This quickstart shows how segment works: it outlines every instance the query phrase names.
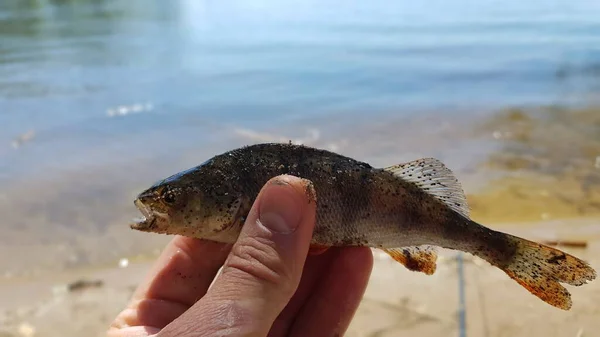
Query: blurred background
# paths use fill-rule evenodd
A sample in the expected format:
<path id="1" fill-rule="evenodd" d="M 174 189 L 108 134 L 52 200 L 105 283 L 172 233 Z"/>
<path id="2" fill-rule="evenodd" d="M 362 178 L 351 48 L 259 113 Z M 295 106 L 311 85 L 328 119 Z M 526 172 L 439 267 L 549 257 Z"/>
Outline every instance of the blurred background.
<path id="1" fill-rule="evenodd" d="M 269 141 L 295 142 L 332 150 L 381 167 L 428 156 L 440 158 L 455 172 L 468 195 L 474 219 L 491 227 L 536 240 L 570 242 L 562 248 L 599 266 L 600 206 L 600 2 L 588 0 L 554 1 L 368 1 L 281 1 L 3 0 L 0 4 L 0 336 L 102 336 L 111 319 L 122 309 L 134 288 L 169 237 L 130 231 L 127 223 L 138 214 L 132 202 L 136 194 L 159 179 L 203 162 L 210 157 L 238 146 Z M 378 254 L 370 286 L 347 336 L 457 336 L 461 327 L 457 320 L 459 280 L 453 251 L 446 253 L 435 276 L 416 275 Z M 467 333 L 474 336 L 592 336 L 600 327 L 600 285 L 572 289 L 574 308 L 565 313 L 536 299 L 498 270 L 465 255 Z"/>

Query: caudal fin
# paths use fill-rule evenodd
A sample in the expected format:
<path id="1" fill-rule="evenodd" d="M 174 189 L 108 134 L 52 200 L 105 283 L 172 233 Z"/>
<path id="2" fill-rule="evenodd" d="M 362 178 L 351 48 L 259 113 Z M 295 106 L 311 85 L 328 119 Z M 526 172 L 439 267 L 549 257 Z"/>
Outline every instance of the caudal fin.
<path id="1" fill-rule="evenodd" d="M 508 265 L 498 266 L 513 279 L 533 294 L 549 304 L 564 310 L 569 310 L 572 305 L 571 294 L 559 283 L 565 283 L 576 286 L 580 286 L 596 278 L 596 271 L 587 263 L 573 256 L 551 247 L 509 235 L 516 245 L 516 252 Z"/>

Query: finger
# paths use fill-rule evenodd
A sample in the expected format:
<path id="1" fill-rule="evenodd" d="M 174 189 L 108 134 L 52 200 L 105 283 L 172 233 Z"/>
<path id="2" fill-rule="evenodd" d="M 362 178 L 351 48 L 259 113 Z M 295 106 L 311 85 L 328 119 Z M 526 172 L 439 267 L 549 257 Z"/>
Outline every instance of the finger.
<path id="1" fill-rule="evenodd" d="M 369 248 L 356 248 L 334 249 L 336 254 L 331 263 L 331 267 L 316 289 L 312 293 L 306 304 L 302 308 L 291 328 L 289 336 L 293 337 L 308 336 L 343 336 L 347 329 L 361 301 L 369 279 L 373 264 L 373 256 Z"/>
<path id="2" fill-rule="evenodd" d="M 334 251 L 328 251 L 318 256 L 308 256 L 304 268 L 299 286 L 287 305 L 275 320 L 268 335 L 270 337 L 279 337 L 288 336 L 288 332 L 294 321 L 298 313 L 327 271 L 330 267 L 332 261 L 335 256 Z"/>
<path id="3" fill-rule="evenodd" d="M 288 302 L 298 287 L 312 236 L 315 218 L 315 192 L 310 182 L 291 176 L 280 176 L 272 179 L 263 187 L 254 203 L 238 239 L 233 246 L 220 274 L 206 296 L 174 322 L 160 332 L 166 335 L 179 335 L 192 329 L 199 334 L 219 334 L 253 336 L 266 336 L 273 322 Z"/>
<path id="4" fill-rule="evenodd" d="M 136 290 L 127 308 L 119 314 L 111 326 L 117 329 L 134 326 L 144 326 L 162 328 L 184 312 L 204 295 L 227 256 L 230 246 L 213 242 L 180 236 L 176 236 L 166 247 L 161 254 L 145 280 Z"/>

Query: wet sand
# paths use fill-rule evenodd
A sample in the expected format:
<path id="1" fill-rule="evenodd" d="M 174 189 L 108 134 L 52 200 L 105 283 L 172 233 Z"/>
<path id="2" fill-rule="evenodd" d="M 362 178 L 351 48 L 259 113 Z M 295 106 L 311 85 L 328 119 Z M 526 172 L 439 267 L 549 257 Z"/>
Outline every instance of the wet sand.
<path id="1" fill-rule="evenodd" d="M 3 300 L 0 318 L 0 336 L 62 336 L 66 337 L 103 336 L 107 326 L 114 317 L 126 304 L 133 291 L 150 267 L 151 260 L 129 264 L 126 268 L 113 267 L 85 269 L 74 272 L 57 274 L 36 282 L 0 282 L 0 296 Z M 457 319 L 458 303 L 458 280 L 456 252 L 444 250 L 441 255 L 437 272 L 432 276 L 411 272 L 375 249 L 375 266 L 364 299 L 346 336 L 353 337 L 420 336 L 457 336 L 459 327 Z M 593 336 L 600 327 L 599 317 L 600 283 L 596 282 L 580 287 L 568 287 L 572 293 L 574 305 L 570 311 L 564 311 L 551 307 L 530 294 L 500 271 L 481 260 L 464 254 L 467 332 L 469 336 L 495 337 L 506 336 Z M 518 224 L 493 227 L 530 238 L 543 240 L 558 236 L 569 238 L 559 231 L 547 230 L 554 224 L 541 223 L 525 226 Z M 562 248 L 587 260 L 600 271 L 600 233 L 586 235 L 588 247 L 584 249 Z M 598 220 L 573 220 L 567 224 L 575 236 L 587 233 L 598 224 Z M 67 284 L 82 280 L 91 282 L 90 287 L 69 291 Z M 548 235 L 542 236 L 533 233 L 542 229 Z M 102 285 L 93 284 L 97 279 Z"/>
<path id="2" fill-rule="evenodd" d="M 290 140 L 337 151 L 369 162 L 375 166 L 385 166 L 426 156 L 437 157 L 451 167 L 465 188 L 474 219 L 492 227 L 533 239 L 563 240 L 574 239 L 588 242 L 587 249 L 565 249 L 591 262 L 596 269 L 600 269 L 600 151 L 600 110 L 591 109 L 570 111 L 547 107 L 544 111 L 506 110 L 486 118 L 456 121 L 449 117 L 426 115 L 411 120 L 397 119 L 366 124 L 358 129 L 321 120 L 299 127 L 257 130 L 232 127 L 216 147 L 192 150 L 158 160 L 146 159 L 111 167 L 91 167 L 61 174 L 14 181 L 0 192 L 0 212 L 3 216 L 0 243 L 0 336 L 102 336 L 107 324 L 126 303 L 131 293 L 169 237 L 133 232 L 126 225 L 137 213 L 132 203 L 134 195 L 156 179 L 202 162 L 208 156 L 238 145 L 256 142 Z M 455 252 L 446 251 L 435 276 L 412 273 L 377 252 L 376 266 L 365 299 L 347 336 L 440 336 L 457 335 L 457 278 Z M 531 295 L 500 271 L 468 256 L 465 268 L 469 336 L 591 336 L 600 326 L 594 319 L 600 311 L 600 284 L 596 282 L 581 288 L 572 288 L 574 307 L 569 313 L 552 308 Z M 64 286 L 79 280 L 102 281 L 94 286 L 78 291 L 69 291 Z M 123 258 L 129 262 L 125 268 L 118 267 Z M 329 130 L 311 125 L 334 125 Z"/>

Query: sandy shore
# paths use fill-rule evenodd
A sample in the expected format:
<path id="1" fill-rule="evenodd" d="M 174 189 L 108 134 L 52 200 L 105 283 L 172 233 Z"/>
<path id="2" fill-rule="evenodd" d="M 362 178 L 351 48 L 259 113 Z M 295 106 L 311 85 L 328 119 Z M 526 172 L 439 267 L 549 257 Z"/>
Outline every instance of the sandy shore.
<path id="1" fill-rule="evenodd" d="M 103 336 L 108 324 L 127 302 L 133 290 L 151 265 L 151 261 L 129 263 L 126 267 L 112 267 L 76 270 L 68 273 L 58 273 L 37 281 L 26 282 L 14 280 L 0 282 L 0 337 L 25 336 Z M 456 252 L 444 250 L 441 256 L 436 274 L 429 276 L 408 271 L 382 253 L 375 251 L 375 267 L 364 299 L 346 336 L 353 337 L 424 336 L 458 336 L 458 278 Z M 573 297 L 574 307 L 567 312 L 556 309 L 535 298 L 499 270 L 478 259 L 464 254 L 464 271 L 468 336 L 496 337 L 511 336 L 594 336 L 600 327 L 600 305 L 600 281 L 579 288 L 570 287 Z M 589 232 L 597 229 L 598 220 L 583 220 L 569 223 L 569 238 L 587 236 L 588 248 L 563 248 L 568 251 L 589 261 L 596 269 L 600 271 L 600 234 Z M 493 226 L 509 232 L 533 239 L 566 238 L 559 228 L 548 223 L 525 226 L 517 225 Z M 91 281 L 90 286 L 69 291 L 68 283 L 77 288 L 74 282 L 79 280 Z M 545 235 L 539 235 L 543 227 Z"/>

